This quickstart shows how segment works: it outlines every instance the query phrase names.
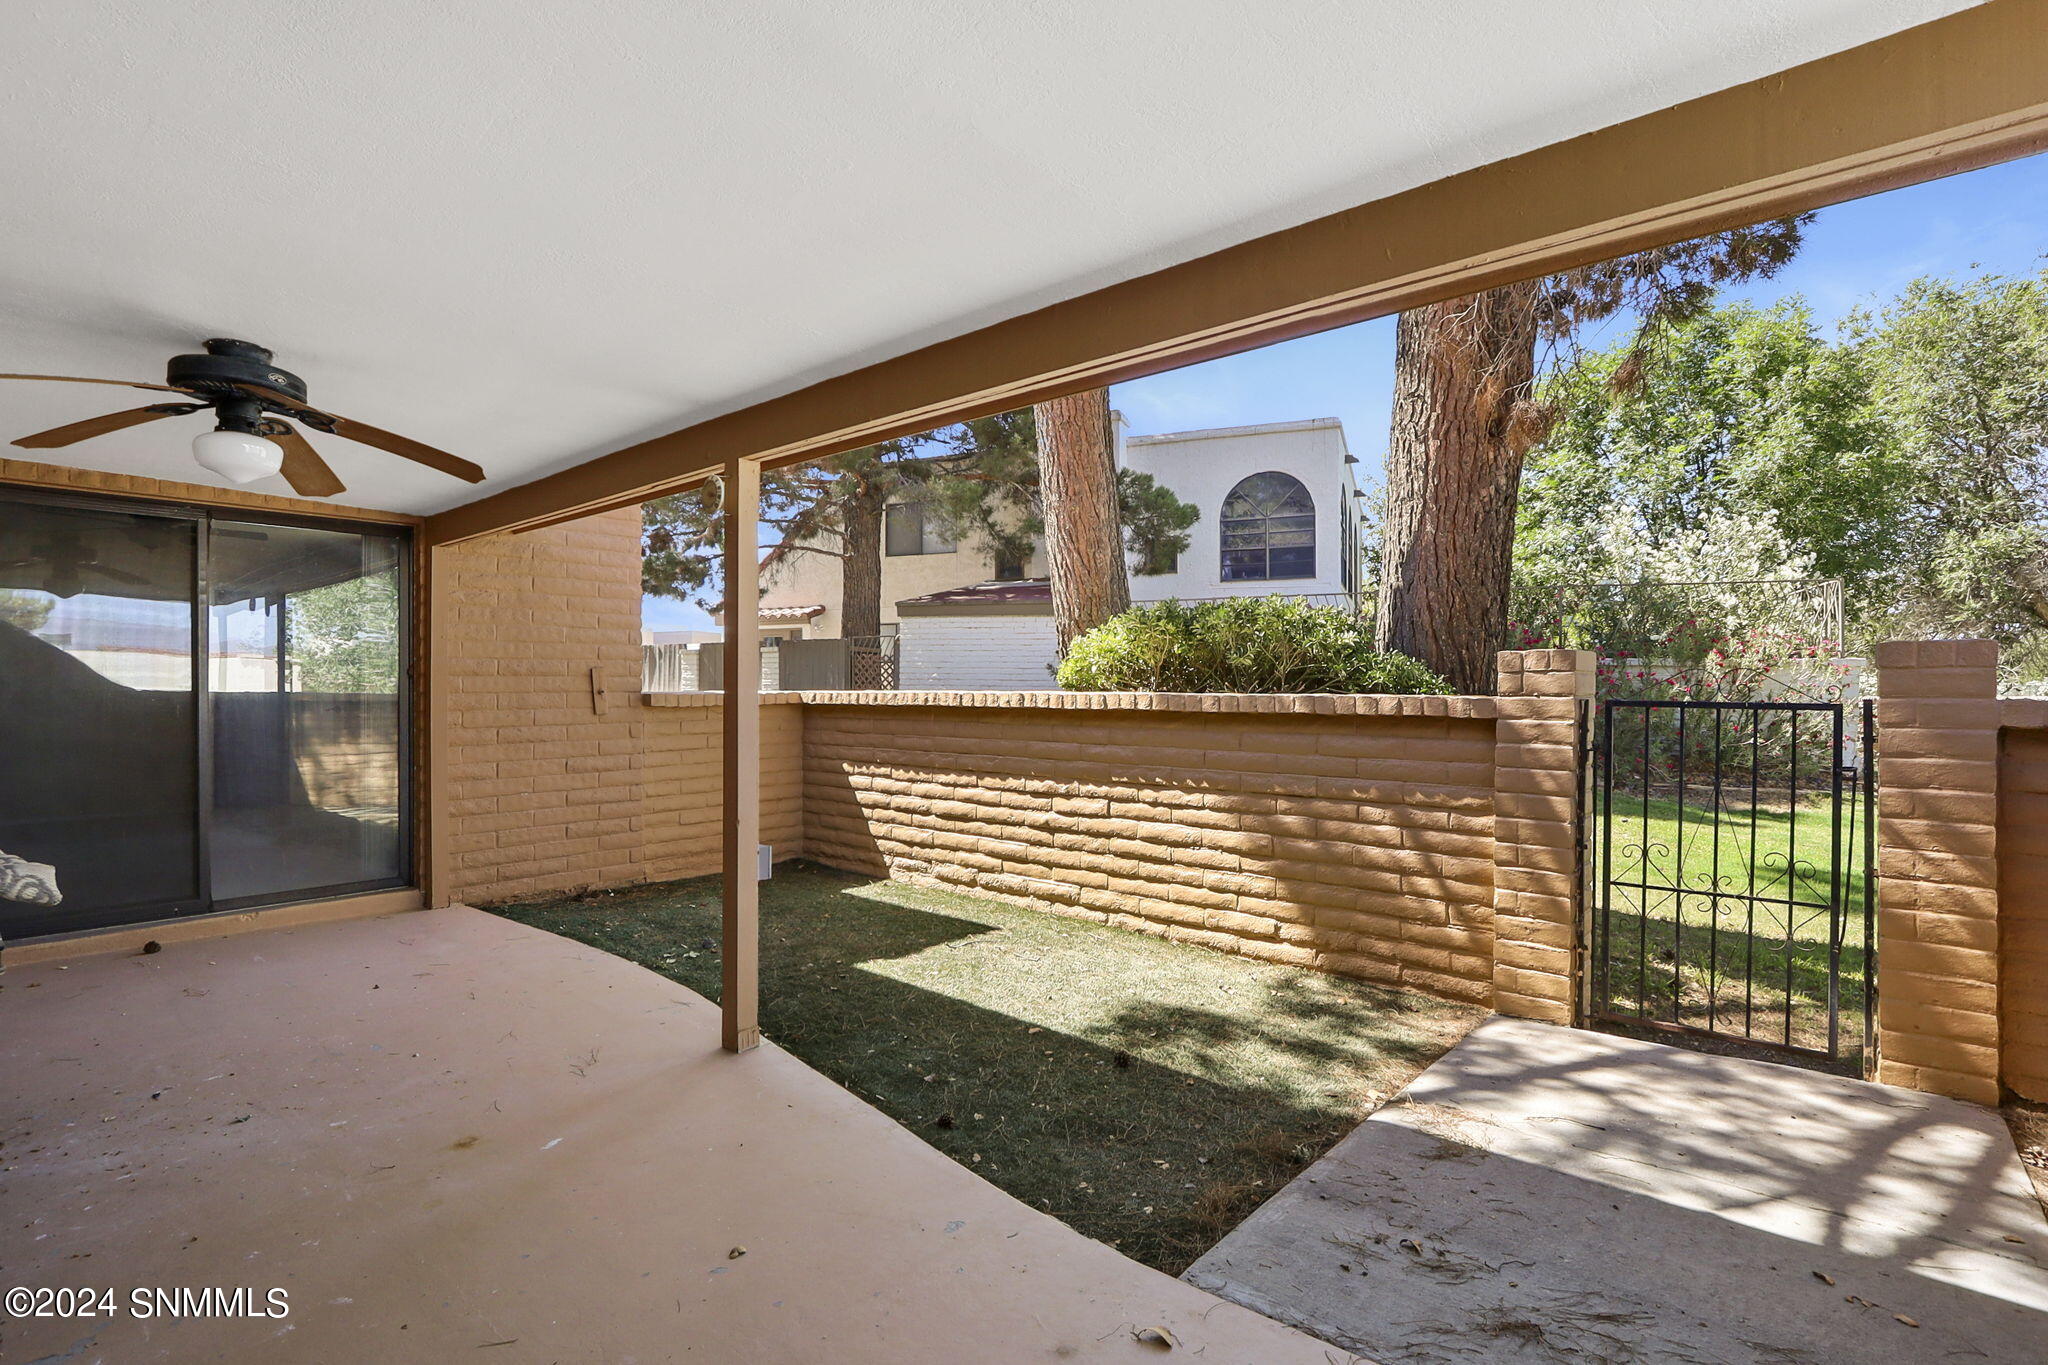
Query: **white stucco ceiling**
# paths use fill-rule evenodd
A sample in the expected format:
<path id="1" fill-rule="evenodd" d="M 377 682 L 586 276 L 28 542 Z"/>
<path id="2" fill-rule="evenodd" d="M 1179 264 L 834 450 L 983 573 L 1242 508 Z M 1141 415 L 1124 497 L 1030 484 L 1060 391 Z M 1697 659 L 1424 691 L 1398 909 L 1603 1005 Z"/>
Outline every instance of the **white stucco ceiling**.
<path id="1" fill-rule="evenodd" d="M 1967 6 L 1957 0 L 1061 0 L 606 0 L 394 0 L 285 5 L 244 0 L 14 0 L 0 47 L 0 369 L 160 380 L 164 359 L 213 335 L 271 345 L 323 406 L 477 459 L 494 477 L 479 489 L 335 438 L 315 439 L 361 505 L 428 512 L 1038 305 L 1789 66 Z M 205 483 L 187 445 L 201 419 L 185 417 L 44 455 L 92 468 Z M 0 440 L 149 400 L 85 386 L 0 383 Z"/>

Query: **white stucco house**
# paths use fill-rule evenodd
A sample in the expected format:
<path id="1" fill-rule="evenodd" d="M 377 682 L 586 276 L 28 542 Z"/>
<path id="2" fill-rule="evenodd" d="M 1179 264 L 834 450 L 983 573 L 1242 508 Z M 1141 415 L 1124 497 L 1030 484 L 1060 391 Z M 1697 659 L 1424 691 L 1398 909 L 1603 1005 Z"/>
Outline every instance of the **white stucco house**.
<path id="1" fill-rule="evenodd" d="M 1335 417 L 1132 437 L 1121 413 L 1113 415 L 1118 466 L 1146 473 L 1200 511 L 1189 544 L 1169 573 L 1131 573 L 1134 603 L 1256 595 L 1307 596 L 1356 610 L 1359 582 L 1360 498 L 1342 425 Z M 926 526 L 916 503 L 891 506 L 884 531 L 882 632 L 900 637 L 900 686 L 908 688 L 1050 689 L 1055 650 L 1049 589 L 1038 550 L 1021 564 L 1000 564 L 981 546 L 954 543 Z M 828 556 L 799 554 L 780 559 L 763 574 L 762 630 L 790 640 L 839 636 L 840 562 Z"/>
<path id="2" fill-rule="evenodd" d="M 1125 436 L 1120 414 L 1117 420 L 1119 465 L 1148 475 L 1200 510 L 1202 518 L 1189 530 L 1190 543 L 1172 574 L 1132 576 L 1133 601 L 1184 600 L 1246 595 L 1342 597 L 1347 605 L 1356 606 L 1359 570 L 1360 492 L 1341 422 L 1333 417 L 1143 436 Z"/>

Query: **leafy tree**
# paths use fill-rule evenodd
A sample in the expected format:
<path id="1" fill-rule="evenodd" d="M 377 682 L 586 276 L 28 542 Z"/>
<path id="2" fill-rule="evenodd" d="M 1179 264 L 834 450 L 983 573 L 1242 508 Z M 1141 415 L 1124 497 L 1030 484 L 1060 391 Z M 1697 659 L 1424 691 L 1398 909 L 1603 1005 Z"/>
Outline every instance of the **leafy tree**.
<path id="1" fill-rule="evenodd" d="M 401 668 L 400 609 L 395 571 L 387 570 L 288 595 L 284 606 L 287 656 L 293 681 L 299 691 L 336 693 L 391 693 L 397 691 Z"/>
<path id="2" fill-rule="evenodd" d="M 1523 475 L 1515 555 L 1516 580 L 1525 584 L 1667 578 L 1685 581 L 1815 576 L 1847 579 L 1859 605 L 1893 597 L 1910 474 L 1874 401 L 1862 353 L 1821 338 L 1803 301 L 1794 297 L 1766 310 L 1738 302 L 1673 325 L 1662 345 L 1646 356 L 1627 345 L 1585 357 L 1548 378 L 1540 393 L 1554 417 L 1548 438 L 1531 452 Z M 1702 531 L 1719 523 L 1734 533 L 1702 540 Z M 1631 367 L 1630 383 L 1617 384 L 1617 374 Z"/>
<path id="3" fill-rule="evenodd" d="M 843 561 L 841 616 L 844 634 L 855 637 L 879 635 L 882 532 L 885 507 L 908 488 L 918 487 L 934 475 L 935 458 L 921 453 L 929 438 L 921 436 L 869 446 L 810 465 L 764 471 L 759 516 L 770 542 L 763 568 L 798 554 L 826 555 Z M 723 483 L 715 478 L 694 489 L 648 502 L 642 509 L 642 588 L 644 594 L 692 601 L 716 611 L 722 599 Z"/>
<path id="4" fill-rule="evenodd" d="M 1547 432 L 1554 415 L 1535 390 L 1541 360 L 1568 354 L 1583 327 L 1617 317 L 1634 319 L 1633 337 L 1612 379 L 1626 389 L 1672 327 L 1706 311 L 1719 285 L 1774 274 L 1797 252 L 1807 215 L 1735 229 L 1404 312 L 1399 319 L 1376 628 L 1379 646 L 1421 657 L 1465 691 L 1492 690 L 1494 652 L 1504 641 L 1518 490 L 1524 456 Z"/>
<path id="5" fill-rule="evenodd" d="M 924 504 L 929 523 L 1001 561 L 1025 561 L 1046 531 L 1034 412 L 1028 408 L 988 416 L 841 455 L 814 464 L 764 473 L 761 516 L 773 542 L 763 565 L 806 553 L 842 560 L 842 619 L 846 636 L 879 634 L 883 511 L 892 502 L 914 500 Z M 722 531 L 716 482 L 643 506 L 643 593 L 716 606 L 723 593 L 718 552 Z M 1144 564 L 1168 563 L 1184 549 L 1199 512 L 1144 475 L 1125 470 L 1117 478 L 1118 508 L 1126 548 Z"/>
<path id="6" fill-rule="evenodd" d="M 1636 358 L 1625 348 L 1587 356 L 1546 380 L 1542 394 L 1555 416 L 1550 436 L 1529 456 L 1521 493 L 1516 576 L 1527 587 L 1571 581 L 1823 576 L 1844 579 L 1853 632 L 1864 643 L 1886 635 L 1982 635 L 2000 640 L 2016 673 L 2048 676 L 2048 277 L 1916 281 L 1887 305 L 1851 315 L 1834 341 L 1822 337 L 1796 297 L 1764 310 L 1736 303 L 1675 325 L 1654 355 Z"/>
<path id="7" fill-rule="evenodd" d="M 0 621 L 30 632 L 40 629 L 46 623 L 54 608 L 55 600 L 45 593 L 7 589 L 0 589 Z"/>
<path id="8" fill-rule="evenodd" d="M 2027 279 L 1987 275 L 1963 281 L 1920 279 L 1882 309 L 1852 316 L 1844 330 L 1871 373 L 1873 402 L 1913 477 L 1902 542 L 1907 581 L 1886 626 L 1891 632 L 1989 636 L 2007 646 L 2013 663 L 2033 676 L 2048 675 L 2048 270 Z"/>
<path id="9" fill-rule="evenodd" d="M 1174 573 L 1179 557 L 1190 545 L 1189 530 L 1199 521 L 1199 508 L 1181 501 L 1171 490 L 1157 483 L 1153 475 L 1125 468 L 1118 472 L 1118 500 L 1126 551 L 1137 561 L 1133 571 L 1143 577 Z"/>
<path id="10" fill-rule="evenodd" d="M 951 469 L 921 490 L 928 512 L 956 537 L 979 545 L 999 561 L 1025 562 L 1041 541 L 1047 528 L 1034 409 L 1021 409 L 961 424 L 954 440 L 974 458 L 967 466 Z M 1142 575 L 1167 573 L 1191 542 L 1187 532 L 1200 518 L 1199 508 L 1182 501 L 1148 474 L 1121 468 L 1116 477 L 1117 516 L 1126 552 L 1138 562 L 1132 572 Z"/>

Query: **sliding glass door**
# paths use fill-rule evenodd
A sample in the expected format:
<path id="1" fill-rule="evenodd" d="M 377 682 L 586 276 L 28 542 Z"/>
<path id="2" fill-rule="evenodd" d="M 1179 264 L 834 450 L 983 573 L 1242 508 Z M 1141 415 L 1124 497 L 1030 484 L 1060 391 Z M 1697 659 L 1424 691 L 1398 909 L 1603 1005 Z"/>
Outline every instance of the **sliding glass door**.
<path id="1" fill-rule="evenodd" d="M 199 851 L 199 774 L 195 758 L 198 635 L 194 599 L 199 530 L 197 522 L 74 506 L 0 501 L 0 853 L 22 860 L 0 884 L 0 935 L 8 939 L 83 926 L 199 911 L 204 906 Z"/>
<path id="2" fill-rule="evenodd" d="M 408 884 L 411 870 L 407 812 L 409 591 L 404 539 L 384 530 L 0 493 L 0 936 L 8 939 Z"/>
<path id="3" fill-rule="evenodd" d="M 209 854 L 214 902 L 233 906 L 312 890 L 394 883 L 404 872 L 400 834 L 403 626 L 398 542 L 393 537 L 319 528 L 216 521 L 210 526 L 208 690 L 211 703 L 212 797 Z"/>

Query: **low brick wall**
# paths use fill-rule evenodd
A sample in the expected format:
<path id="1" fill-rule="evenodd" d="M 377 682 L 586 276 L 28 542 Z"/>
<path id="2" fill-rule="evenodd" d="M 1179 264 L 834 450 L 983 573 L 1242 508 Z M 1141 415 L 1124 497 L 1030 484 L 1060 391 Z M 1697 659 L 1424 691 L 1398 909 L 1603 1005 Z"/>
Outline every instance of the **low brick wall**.
<path id="1" fill-rule="evenodd" d="M 781 858 L 801 853 L 850 870 L 954 885 L 1251 957 L 1400 985 L 1533 1017 L 1569 1020 L 1573 1006 L 1572 727 L 1591 657 L 1562 650 L 1503 656 L 1508 695 L 1497 698 L 989 693 L 767 693 L 762 699 L 762 836 Z M 458 548 L 445 564 L 450 645 L 443 656 L 458 698 L 450 716 L 449 875 L 440 898 L 496 902 L 717 872 L 721 813 L 720 694 L 593 696 L 587 660 L 595 657 L 608 692 L 637 661 L 608 601 L 602 616 L 577 616 L 567 603 L 637 547 L 632 521 L 614 516 Z"/>
<path id="2" fill-rule="evenodd" d="M 781 857 L 801 853 L 856 871 L 927 878 L 1243 955 L 1401 985 L 1544 1019 L 1572 1018 L 1574 699 L 1590 691 L 1591 655 L 1541 649 L 1502 656 L 1503 698 L 986 693 L 769 693 L 762 700 L 762 837 Z M 501 901 L 714 873 L 720 866 L 720 695 L 639 695 L 639 519 L 630 509 L 532 532 L 483 538 L 436 551 L 432 610 L 442 688 L 436 900 Z"/>
<path id="3" fill-rule="evenodd" d="M 1238 954 L 1419 989 L 1523 1016 L 1570 1023 L 1578 1012 L 1578 704 L 1592 693 L 1590 653 L 1537 649 L 1502 655 L 1500 697 L 1181 696 L 1031 692 L 771 693 L 763 697 L 763 841 L 853 871 L 931 880 Z M 518 536 L 491 537 L 437 551 L 433 603 L 443 688 L 439 901 L 510 899 L 714 873 L 720 865 L 719 695 L 638 696 L 638 519 L 630 510 Z M 1987 641 L 1890 644 L 1880 647 L 1880 1079 L 1990 1102 L 2004 1089 L 2048 1100 L 2048 704 L 1995 699 L 1996 651 Z"/>
<path id="4" fill-rule="evenodd" d="M 805 727 L 805 844 L 810 857 L 851 870 L 937 881 L 1246 956 L 1396 984 L 1486 1004 L 1494 991 L 1494 708 L 1491 698 L 1111 698 L 1050 694 L 889 694 L 808 694 Z"/>
<path id="5" fill-rule="evenodd" d="M 2048 702 L 2006 702 L 2008 726 L 2003 735 L 1998 839 L 2001 893 L 1999 920 L 2003 1079 L 2006 1087 L 2027 1099 L 2048 1102 Z"/>
<path id="6" fill-rule="evenodd" d="M 714 692 L 646 696 L 643 725 L 641 880 L 669 880 L 717 873 L 721 869 L 722 773 L 721 729 L 722 696 Z M 761 840 L 771 845 L 778 860 L 804 853 L 804 715 L 797 693 L 764 694 L 761 718 Z"/>

